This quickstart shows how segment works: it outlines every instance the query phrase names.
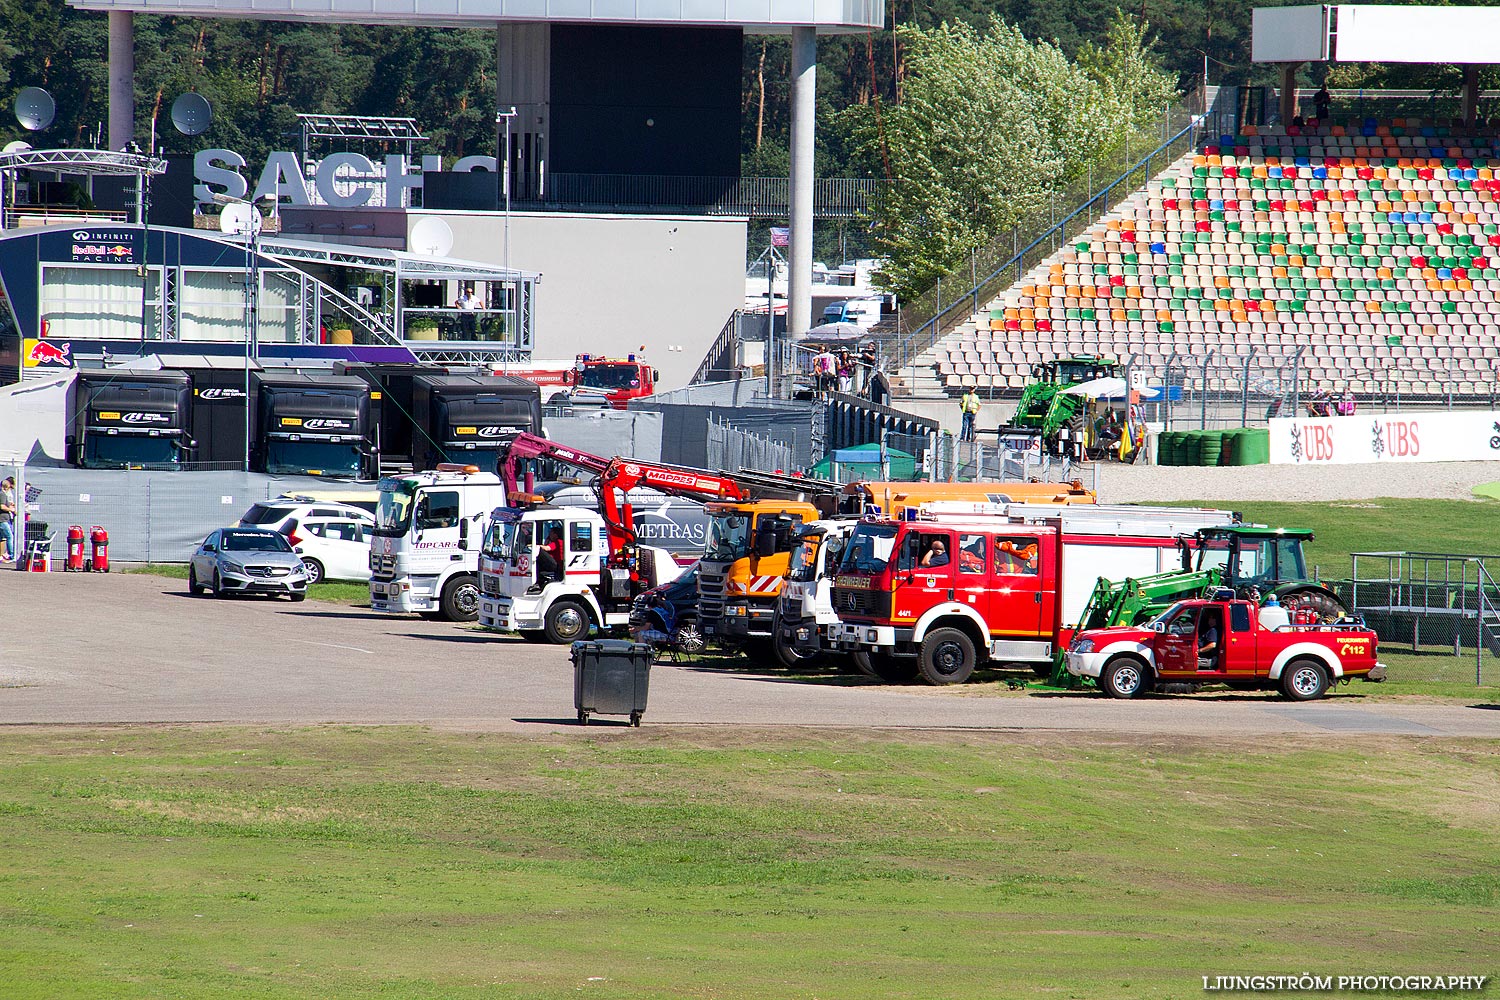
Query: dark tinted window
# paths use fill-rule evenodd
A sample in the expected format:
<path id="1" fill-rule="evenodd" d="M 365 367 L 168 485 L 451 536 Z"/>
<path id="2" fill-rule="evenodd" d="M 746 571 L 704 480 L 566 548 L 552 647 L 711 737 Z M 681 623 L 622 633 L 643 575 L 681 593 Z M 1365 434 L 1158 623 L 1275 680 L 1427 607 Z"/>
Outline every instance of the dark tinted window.
<path id="1" fill-rule="evenodd" d="M 1231 605 L 1230 612 L 1231 630 L 1238 633 L 1247 632 L 1251 630 L 1249 606 L 1245 604 L 1238 603 Z"/>
<path id="2" fill-rule="evenodd" d="M 291 548 L 283 537 L 276 533 L 260 531 L 235 531 L 227 530 L 222 533 L 224 551 L 267 551 L 290 552 Z"/>
<path id="3" fill-rule="evenodd" d="M 263 504 L 254 504 L 243 517 L 242 521 L 248 524 L 266 524 L 280 520 L 287 512 L 287 508 Z"/>

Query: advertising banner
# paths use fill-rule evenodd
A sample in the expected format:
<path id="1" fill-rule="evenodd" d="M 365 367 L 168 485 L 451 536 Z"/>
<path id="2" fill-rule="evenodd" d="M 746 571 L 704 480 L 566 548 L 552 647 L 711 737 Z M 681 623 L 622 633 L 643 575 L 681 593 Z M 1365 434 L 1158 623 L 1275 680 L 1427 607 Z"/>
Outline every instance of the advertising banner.
<path id="1" fill-rule="evenodd" d="M 1500 460 L 1500 411 L 1439 411 L 1319 418 L 1283 418 L 1270 420 L 1270 463 L 1324 465 L 1393 462 L 1434 462 Z"/>

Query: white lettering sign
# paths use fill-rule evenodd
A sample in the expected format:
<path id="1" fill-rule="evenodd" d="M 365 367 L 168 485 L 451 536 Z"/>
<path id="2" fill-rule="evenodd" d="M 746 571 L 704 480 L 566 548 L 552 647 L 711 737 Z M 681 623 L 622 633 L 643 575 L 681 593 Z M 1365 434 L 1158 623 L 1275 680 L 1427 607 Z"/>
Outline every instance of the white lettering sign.
<path id="1" fill-rule="evenodd" d="M 333 208 L 357 208 L 369 205 L 380 191 L 386 206 L 396 207 L 410 203 L 409 192 L 423 189 L 423 173 L 442 171 L 441 156 L 422 155 L 419 170 L 404 155 L 387 155 L 384 159 L 384 174 L 366 155 L 350 152 L 332 153 L 319 161 L 311 178 L 307 177 L 296 153 L 281 151 L 269 153 L 252 191 L 241 170 L 249 165 L 243 156 L 233 150 L 214 148 L 199 151 L 194 157 L 194 197 L 200 204 L 212 203 L 215 193 L 238 199 L 275 195 L 279 201 L 299 206 L 310 205 L 313 190 L 321 202 Z M 458 160 L 451 168 L 452 172 L 496 171 L 499 165 L 495 157 L 471 156 Z"/>

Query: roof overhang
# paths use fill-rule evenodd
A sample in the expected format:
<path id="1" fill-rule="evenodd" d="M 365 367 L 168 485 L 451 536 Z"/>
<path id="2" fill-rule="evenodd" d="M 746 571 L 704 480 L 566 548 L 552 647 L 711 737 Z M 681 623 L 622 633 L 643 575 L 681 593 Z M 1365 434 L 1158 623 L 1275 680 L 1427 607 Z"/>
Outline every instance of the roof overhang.
<path id="1" fill-rule="evenodd" d="M 884 27 L 886 0 L 68 0 L 77 9 L 216 18 L 335 22 L 375 25 L 493 27 L 500 22 L 544 22 L 652 26 L 732 27 L 759 34 L 783 34 L 796 27 L 811 27 L 824 34 L 853 33 Z"/>
<path id="2" fill-rule="evenodd" d="M 1256 62 L 1288 63 L 1309 62 L 1376 62 L 1430 64 L 1500 64 L 1500 7 L 1451 6 L 1323 4 L 1258 9 L 1253 10 L 1252 59 Z"/>

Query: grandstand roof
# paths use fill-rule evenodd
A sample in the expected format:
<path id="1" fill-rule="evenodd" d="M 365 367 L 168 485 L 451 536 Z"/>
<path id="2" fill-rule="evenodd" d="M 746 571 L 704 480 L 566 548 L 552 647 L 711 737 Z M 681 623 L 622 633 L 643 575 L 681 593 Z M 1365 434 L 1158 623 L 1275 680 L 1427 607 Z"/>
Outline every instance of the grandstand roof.
<path id="1" fill-rule="evenodd" d="M 148 14 L 250 19 L 331 21 L 362 24 L 431 25 L 462 27 L 491 27 L 502 21 L 739 27 L 754 33 L 778 34 L 800 26 L 812 26 L 822 33 L 840 33 L 878 29 L 884 25 L 884 0 L 68 0 L 71 6 L 87 10 L 140 12 Z"/>
<path id="2" fill-rule="evenodd" d="M 1323 4 L 1256 9 L 1253 13 L 1252 59 L 1257 62 L 1289 63 L 1312 62 L 1365 62 L 1481 64 L 1500 63 L 1500 8 L 1463 6 Z"/>

